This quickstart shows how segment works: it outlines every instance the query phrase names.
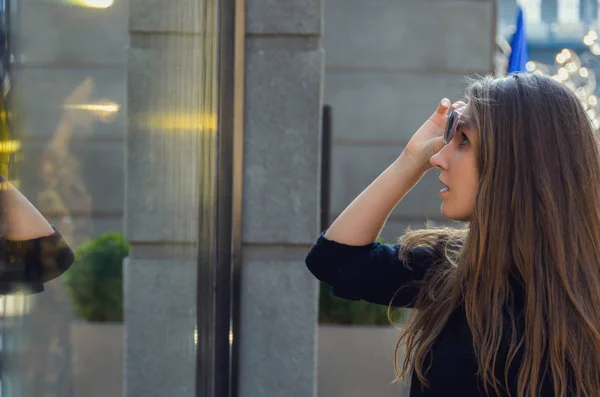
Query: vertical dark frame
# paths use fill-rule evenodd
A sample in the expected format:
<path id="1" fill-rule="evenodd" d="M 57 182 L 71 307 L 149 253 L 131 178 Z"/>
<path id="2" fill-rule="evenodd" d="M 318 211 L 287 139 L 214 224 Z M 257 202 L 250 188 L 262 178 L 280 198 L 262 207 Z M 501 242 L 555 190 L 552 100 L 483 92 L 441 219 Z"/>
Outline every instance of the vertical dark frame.
<path id="1" fill-rule="evenodd" d="M 0 75 L 0 93 L 2 93 L 1 99 L 4 103 L 3 106 L 7 113 L 6 123 L 9 122 L 7 105 L 8 106 L 4 93 L 3 81 L 9 71 L 10 65 L 10 4 L 12 0 L 0 0 L 0 43 L 1 49 L 0 60 L 2 68 L 2 75 Z M 7 354 L 6 346 L 8 341 L 6 340 L 7 332 L 9 328 L 5 317 L 3 313 L 0 317 L 1 324 L 0 325 L 0 393 L 3 395 L 10 395 L 11 390 L 9 385 L 5 376 L 6 363 L 10 358 Z M 0 215 L 0 228 L 4 228 L 3 221 L 4 217 Z M 1 204 L 0 200 L 0 211 L 2 211 Z"/>
<path id="2" fill-rule="evenodd" d="M 10 32 L 10 20 L 9 16 L 10 12 L 10 0 L 0 0 L 0 6 L 1 10 L 0 19 L 0 27 L 2 30 L 1 34 L 2 40 L 0 44 L 2 52 L 0 57 L 3 67 L 7 73 L 10 67 L 10 42 L 9 38 Z"/>
<path id="3" fill-rule="evenodd" d="M 327 104 L 323 106 L 322 113 L 322 133 L 321 142 L 322 146 L 321 161 L 321 180 L 320 213 L 320 231 L 324 231 L 328 228 L 330 220 L 330 184 L 331 166 L 332 144 L 332 106 Z"/>
<path id="4" fill-rule="evenodd" d="M 237 336 L 239 332 L 239 306 L 241 254 L 241 221 L 243 166 L 244 83 L 245 0 L 218 0 L 218 113 L 216 173 L 216 211 L 214 254 L 211 259 L 198 255 L 197 316 L 198 341 L 196 355 L 196 397 L 237 397 Z"/>

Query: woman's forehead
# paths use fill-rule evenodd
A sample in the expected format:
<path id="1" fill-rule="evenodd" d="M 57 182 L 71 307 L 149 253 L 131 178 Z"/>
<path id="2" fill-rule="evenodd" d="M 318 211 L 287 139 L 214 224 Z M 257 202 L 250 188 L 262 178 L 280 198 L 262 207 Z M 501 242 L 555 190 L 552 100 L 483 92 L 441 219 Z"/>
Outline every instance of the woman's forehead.
<path id="1" fill-rule="evenodd" d="M 461 124 L 471 125 L 472 121 L 473 121 L 472 114 L 472 108 L 473 107 L 468 104 L 466 106 L 460 109 L 459 108 L 460 115 L 459 119 L 460 119 Z"/>
<path id="2" fill-rule="evenodd" d="M 457 128 L 467 130 L 471 132 L 475 131 L 474 125 L 474 121 L 471 115 L 471 114 L 470 110 L 468 106 L 462 109 L 461 108 L 461 113 L 457 124 Z"/>

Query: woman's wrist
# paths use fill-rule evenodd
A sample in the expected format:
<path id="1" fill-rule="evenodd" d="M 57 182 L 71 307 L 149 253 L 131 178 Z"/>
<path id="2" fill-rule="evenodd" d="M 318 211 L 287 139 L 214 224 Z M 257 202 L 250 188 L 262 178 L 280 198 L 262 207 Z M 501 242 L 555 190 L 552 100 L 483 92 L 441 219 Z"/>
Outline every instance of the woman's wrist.
<path id="1" fill-rule="evenodd" d="M 420 179 L 432 166 L 428 159 L 421 158 L 421 157 L 412 155 L 411 152 L 403 151 L 394 163 L 396 169 L 401 170 L 404 174 L 408 173 L 414 175 Z"/>

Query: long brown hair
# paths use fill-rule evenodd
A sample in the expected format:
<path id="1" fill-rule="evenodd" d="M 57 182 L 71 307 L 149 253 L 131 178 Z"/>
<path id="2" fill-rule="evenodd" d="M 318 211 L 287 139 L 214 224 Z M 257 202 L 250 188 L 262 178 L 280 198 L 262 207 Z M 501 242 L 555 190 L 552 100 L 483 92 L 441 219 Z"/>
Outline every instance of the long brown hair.
<path id="1" fill-rule="evenodd" d="M 521 74 L 495 79 L 488 76 L 470 83 L 466 93 L 468 119 L 478 138 L 477 157 L 479 185 L 472 218 L 466 228 L 412 231 L 402 236 L 401 257 L 416 245 L 430 245 L 442 255 L 443 263 L 432 268 L 421 289 L 413 310 L 396 349 L 396 358 L 401 344 L 405 344 L 405 356 L 401 370 L 395 365 L 398 376 L 403 378 L 413 367 L 421 383 L 427 385 L 427 356 L 452 312 L 463 307 L 473 336 L 473 347 L 486 393 L 493 390 L 497 396 L 508 382 L 508 371 L 519 351 L 517 396 L 538 396 L 543 376 L 550 376 L 555 396 L 591 396 L 600 394 L 600 145 L 598 135 L 581 103 L 572 91 L 548 77 Z M 500 353 L 504 348 L 506 353 L 505 367 L 499 373 L 496 364 Z M 523 303 L 520 308 L 514 303 L 518 294 Z M 524 325 L 517 331 L 517 317 Z"/>

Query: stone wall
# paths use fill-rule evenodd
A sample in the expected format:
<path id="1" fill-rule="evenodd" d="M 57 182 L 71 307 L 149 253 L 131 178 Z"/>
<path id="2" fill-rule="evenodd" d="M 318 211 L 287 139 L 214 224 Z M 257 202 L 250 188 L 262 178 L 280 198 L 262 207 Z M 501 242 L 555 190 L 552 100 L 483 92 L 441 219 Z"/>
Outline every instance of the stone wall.
<path id="1" fill-rule="evenodd" d="M 325 5 L 325 19 L 324 46 L 326 54 L 325 103 L 333 107 L 333 128 L 331 204 L 330 212 L 333 219 L 381 172 L 401 153 L 403 147 L 417 129 L 432 113 L 444 95 L 454 100 L 461 98 L 465 85 L 464 75 L 485 74 L 492 71 L 493 45 L 495 37 L 495 9 L 493 1 L 415 0 L 378 0 L 374 1 L 352 0 L 326 0 Z M 439 194 L 438 172 L 429 172 L 394 211 L 383 232 L 383 237 L 391 241 L 401 234 L 406 226 L 423 227 L 425 219 L 444 223 L 439 211 Z"/>

